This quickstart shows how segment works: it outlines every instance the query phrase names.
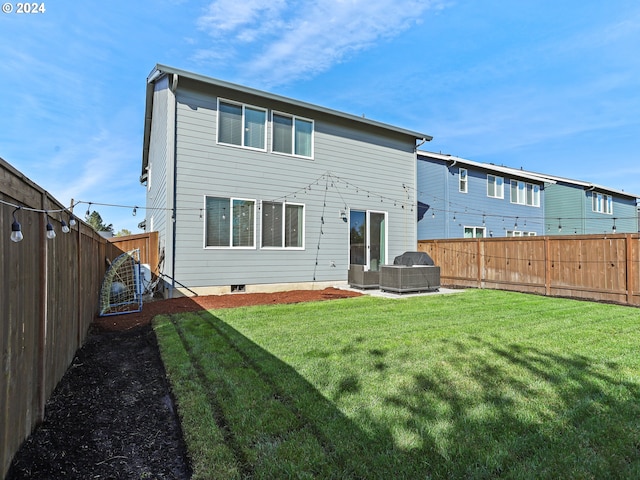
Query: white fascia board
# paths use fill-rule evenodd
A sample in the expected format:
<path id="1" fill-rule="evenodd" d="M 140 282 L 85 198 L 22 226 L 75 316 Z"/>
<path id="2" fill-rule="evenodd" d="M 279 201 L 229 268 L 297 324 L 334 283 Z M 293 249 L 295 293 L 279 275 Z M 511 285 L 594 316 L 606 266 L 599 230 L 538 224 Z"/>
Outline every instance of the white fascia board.
<path id="1" fill-rule="evenodd" d="M 418 156 L 428 157 L 442 160 L 457 164 L 465 165 L 501 174 L 535 181 L 541 183 L 556 183 L 555 179 L 545 175 L 513 168 L 495 165 L 496 164 L 478 162 L 451 155 L 430 152 L 418 150 Z"/>

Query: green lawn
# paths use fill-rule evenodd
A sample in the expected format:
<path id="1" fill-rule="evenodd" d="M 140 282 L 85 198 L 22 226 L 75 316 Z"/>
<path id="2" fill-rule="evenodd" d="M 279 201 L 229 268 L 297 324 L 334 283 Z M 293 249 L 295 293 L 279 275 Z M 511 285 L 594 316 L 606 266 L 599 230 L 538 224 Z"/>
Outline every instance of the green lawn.
<path id="1" fill-rule="evenodd" d="M 488 290 L 470 290 L 463 293 L 392 300 L 367 297 L 313 303 L 216 310 L 156 317 L 154 324 L 165 365 L 171 381 L 196 478 L 323 478 L 410 479 L 437 478 L 640 478 L 640 309 Z"/>

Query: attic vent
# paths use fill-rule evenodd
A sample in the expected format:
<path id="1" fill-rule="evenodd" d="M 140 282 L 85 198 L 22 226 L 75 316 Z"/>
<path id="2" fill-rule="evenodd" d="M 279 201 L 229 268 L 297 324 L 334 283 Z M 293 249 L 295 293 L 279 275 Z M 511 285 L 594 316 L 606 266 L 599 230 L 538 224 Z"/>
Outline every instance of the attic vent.
<path id="1" fill-rule="evenodd" d="M 232 293 L 237 292 L 244 292 L 246 291 L 246 287 L 243 283 L 242 285 L 231 285 L 231 291 Z"/>

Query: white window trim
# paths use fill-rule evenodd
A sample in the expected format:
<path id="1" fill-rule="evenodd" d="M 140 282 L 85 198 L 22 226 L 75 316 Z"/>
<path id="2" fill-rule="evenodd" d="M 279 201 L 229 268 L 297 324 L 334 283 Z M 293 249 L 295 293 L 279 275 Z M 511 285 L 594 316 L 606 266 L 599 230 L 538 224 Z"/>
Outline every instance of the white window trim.
<path id="1" fill-rule="evenodd" d="M 607 194 L 600 192 L 592 191 L 592 212 L 597 213 L 608 215 L 613 215 L 613 195 Z M 602 210 L 597 210 L 594 206 L 594 202 L 598 195 L 602 196 Z M 611 205 L 609 210 L 608 205 Z"/>
<path id="2" fill-rule="evenodd" d="M 492 198 L 500 199 L 504 199 L 504 177 L 490 174 L 487 174 L 487 197 Z M 493 177 L 495 182 L 496 190 L 498 186 L 497 183 L 497 179 L 501 179 L 502 181 L 500 185 L 500 195 L 494 195 L 496 196 L 489 195 L 489 177 Z"/>
<path id="3" fill-rule="evenodd" d="M 262 152 L 267 152 L 268 139 L 267 134 L 268 126 L 267 124 L 269 116 L 269 110 L 265 108 L 253 105 L 218 97 L 217 101 L 216 138 L 216 143 L 219 145 L 245 149 Z M 241 136 L 242 144 L 240 145 L 222 142 L 219 139 L 220 125 L 220 103 L 225 103 L 242 107 L 242 127 L 243 131 Z M 244 145 L 245 139 L 244 131 L 245 125 L 245 110 L 247 107 L 253 109 L 265 112 L 264 132 L 264 136 L 263 140 L 264 146 L 263 148 L 258 148 Z"/>
<path id="4" fill-rule="evenodd" d="M 294 250 L 303 251 L 306 247 L 305 243 L 306 235 L 306 207 L 304 203 L 284 202 L 268 202 L 271 203 L 281 203 L 282 207 L 282 235 L 283 247 L 266 246 L 262 245 L 262 228 L 264 228 L 261 215 L 261 229 L 260 233 L 261 245 L 260 249 L 269 250 L 285 250 L 290 251 Z M 301 206 L 303 210 L 302 215 L 302 247 L 288 247 L 284 245 L 285 239 L 285 230 L 286 226 L 285 209 L 286 204 L 287 205 Z M 264 201 L 260 201 L 260 211 L 262 215 Z"/>
<path id="5" fill-rule="evenodd" d="M 465 238 L 486 238 L 487 232 L 486 227 L 476 226 L 463 226 L 463 236 L 466 229 L 473 229 L 474 231 L 474 236 L 470 237 L 462 237 Z M 483 235 L 481 236 L 483 237 L 476 237 L 475 234 L 477 230 L 482 230 Z"/>
<path id="6" fill-rule="evenodd" d="M 314 159 L 315 147 L 315 121 L 312 119 L 295 115 L 280 111 L 273 110 L 270 115 L 271 125 L 271 133 L 270 152 L 274 154 L 305 159 Z M 273 133 L 274 129 L 273 116 L 278 115 L 292 119 L 292 152 L 291 154 L 283 152 L 274 151 L 273 146 L 274 137 Z M 311 155 L 307 156 L 295 154 L 295 121 L 298 120 L 306 121 L 311 123 Z"/>
<path id="7" fill-rule="evenodd" d="M 541 190 L 540 185 L 533 183 L 526 182 L 521 180 L 511 179 L 510 182 L 510 203 L 515 204 L 526 206 L 540 208 L 540 192 Z M 519 188 L 520 184 L 524 185 L 524 198 L 522 202 L 518 201 L 517 194 L 514 200 L 512 193 L 513 189 L 512 186 L 515 181 L 516 185 L 516 189 L 519 193 L 520 189 Z M 532 188 L 533 192 L 533 202 L 535 203 L 529 204 L 527 202 L 527 187 L 530 185 Z"/>
<path id="8" fill-rule="evenodd" d="M 459 192 L 462 193 L 468 193 L 468 170 L 465 168 L 461 168 L 460 166 L 459 171 Z M 463 173 L 464 171 L 464 180 L 462 179 Z"/>
<path id="9" fill-rule="evenodd" d="M 256 233 L 256 224 L 257 220 L 256 215 L 256 210 L 257 200 L 249 198 L 231 197 L 212 195 L 204 195 L 203 222 L 203 248 L 207 250 L 257 250 Z M 234 200 L 247 201 L 253 202 L 253 208 L 254 212 L 253 221 L 253 246 L 233 246 L 233 221 L 229 222 L 230 233 L 229 238 L 229 246 L 208 246 L 207 243 L 206 200 L 208 197 L 219 198 L 225 198 L 229 200 L 229 215 L 232 215 L 233 203 Z"/>

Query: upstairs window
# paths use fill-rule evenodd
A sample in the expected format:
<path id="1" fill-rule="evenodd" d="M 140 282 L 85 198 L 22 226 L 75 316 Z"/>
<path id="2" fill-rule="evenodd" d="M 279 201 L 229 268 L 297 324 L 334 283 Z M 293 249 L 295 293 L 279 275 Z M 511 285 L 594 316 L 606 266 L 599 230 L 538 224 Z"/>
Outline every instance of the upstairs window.
<path id="1" fill-rule="evenodd" d="M 206 211 L 205 224 L 205 247 L 220 247 L 253 248 L 255 244 L 255 201 L 243 199 L 214 197 L 206 197 L 205 202 Z"/>
<path id="2" fill-rule="evenodd" d="M 536 232 L 531 232 L 512 230 L 507 230 L 506 232 L 506 236 L 509 237 L 517 237 L 532 236 L 536 236 Z"/>
<path id="3" fill-rule="evenodd" d="M 463 168 L 459 168 L 459 192 L 463 193 L 467 193 L 468 191 L 467 173 L 467 169 Z"/>
<path id="4" fill-rule="evenodd" d="M 304 205 L 274 202 L 262 202 L 262 247 L 283 248 L 303 248 Z"/>
<path id="5" fill-rule="evenodd" d="M 511 180 L 510 184 L 511 198 L 511 203 L 539 207 L 540 205 L 540 186 L 535 184 L 523 182 L 524 181 Z"/>
<path id="6" fill-rule="evenodd" d="M 611 195 L 604 194 L 597 192 L 592 192 L 592 211 L 597 213 L 612 214 L 613 212 L 613 201 Z"/>
<path id="7" fill-rule="evenodd" d="M 226 144 L 261 150 L 266 150 L 266 127 L 267 111 L 260 108 L 219 100 L 218 107 L 218 143 Z"/>
<path id="8" fill-rule="evenodd" d="M 314 125 L 313 121 L 290 115 L 274 112 L 272 115 L 273 127 L 272 150 L 273 152 L 310 158 L 313 156 L 313 137 Z"/>
<path id="9" fill-rule="evenodd" d="M 496 176 L 487 174 L 487 196 L 493 198 L 500 198 L 500 199 L 504 198 L 504 192 L 503 177 Z"/>

